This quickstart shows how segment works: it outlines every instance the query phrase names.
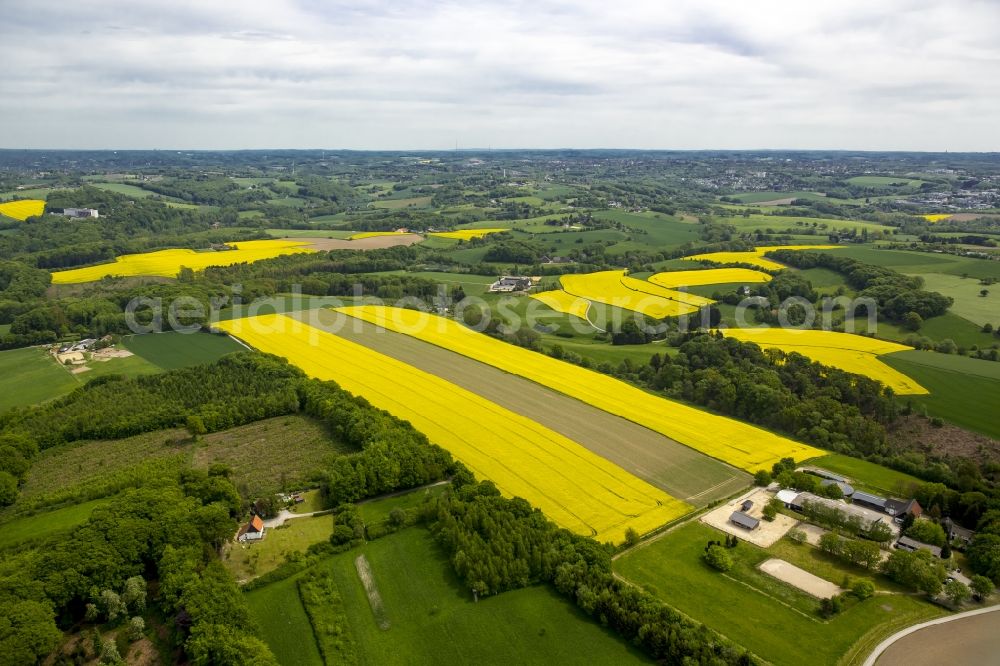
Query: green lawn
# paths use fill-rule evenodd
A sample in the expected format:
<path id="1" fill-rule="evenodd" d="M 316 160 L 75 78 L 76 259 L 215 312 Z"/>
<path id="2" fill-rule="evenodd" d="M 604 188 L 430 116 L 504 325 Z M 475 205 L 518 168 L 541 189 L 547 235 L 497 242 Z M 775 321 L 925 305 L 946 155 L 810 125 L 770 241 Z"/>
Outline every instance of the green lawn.
<path id="1" fill-rule="evenodd" d="M 441 495 L 450 487 L 447 483 L 427 488 L 415 490 L 390 497 L 359 503 L 358 507 L 361 518 L 369 525 L 385 521 L 393 509 L 410 509 L 418 507 L 429 499 Z"/>
<path id="2" fill-rule="evenodd" d="M 28 539 L 38 539 L 69 530 L 85 522 L 95 508 L 107 503 L 108 499 L 102 499 L 82 503 L 46 512 L 14 519 L 4 523 L 0 524 L 0 548 L 12 546 Z"/>
<path id="3" fill-rule="evenodd" d="M 280 664 L 292 666 L 323 666 L 324 662 L 319 651 L 308 617 L 302 605 L 298 590 L 298 580 L 301 576 L 297 575 L 252 591 L 246 594 L 246 599 L 252 615 L 260 628 L 259 636 L 271 649 Z"/>
<path id="4" fill-rule="evenodd" d="M 246 544 L 227 543 L 223 555 L 223 562 L 239 581 L 247 580 L 270 572 L 285 562 L 288 555 L 297 552 L 304 554 L 310 545 L 326 541 L 333 532 L 333 518 L 329 515 L 297 518 L 285 522 L 281 527 L 266 529 L 264 538 L 260 541 Z"/>
<path id="5" fill-rule="evenodd" d="M 31 347 L 0 352 L 0 411 L 16 406 L 30 405 L 50 399 L 69 392 L 80 385 L 79 381 L 64 368 L 59 366 L 45 348 Z"/>
<path id="6" fill-rule="evenodd" d="M 246 350 L 243 346 L 227 336 L 203 333 L 184 334 L 172 331 L 163 333 L 130 336 L 124 339 L 124 346 L 134 354 L 163 370 L 168 370 L 211 362 L 228 353 Z"/>
<path id="7" fill-rule="evenodd" d="M 335 557 L 317 566 L 330 568 L 342 598 L 361 664 L 432 664 L 453 663 L 476 664 L 626 664 L 646 661 L 632 647 L 590 619 L 546 585 L 507 592 L 474 602 L 470 592 L 455 578 L 447 559 L 426 530 L 413 527 Z M 362 552 L 368 560 L 390 625 L 387 631 L 378 629 L 353 561 Z"/>
<path id="8" fill-rule="evenodd" d="M 1000 326 L 1000 285 L 990 286 L 981 285 L 978 279 L 938 273 L 925 273 L 920 276 L 924 279 L 925 289 L 937 292 L 954 299 L 954 303 L 950 308 L 951 312 L 980 326 L 986 323 Z M 983 289 L 988 291 L 987 297 L 980 296 Z"/>
<path id="9" fill-rule="evenodd" d="M 874 463 L 839 454 L 831 454 L 808 461 L 810 464 L 843 475 L 851 479 L 851 483 L 858 488 L 885 494 L 892 494 L 909 497 L 905 490 L 915 485 L 919 485 L 924 482 L 912 476 Z"/>
<path id="10" fill-rule="evenodd" d="M 710 568 L 701 558 L 705 543 L 710 539 L 721 540 L 722 533 L 697 522 L 692 522 L 643 547 L 633 549 L 614 562 L 616 572 L 643 587 L 672 606 L 745 646 L 759 656 L 775 664 L 800 665 L 807 654 L 809 663 L 836 664 L 860 641 L 867 642 L 883 637 L 902 627 L 941 614 L 937 608 L 914 597 L 901 595 L 880 596 L 858 603 L 830 621 L 823 621 L 812 611 L 819 605 L 816 600 L 756 570 L 756 565 L 771 556 L 767 551 L 743 542 L 732 552 L 738 563 L 726 576 Z"/>
<path id="11" fill-rule="evenodd" d="M 896 353 L 880 357 L 887 364 L 911 377 L 931 392 L 928 396 L 911 396 L 914 403 L 925 406 L 930 415 L 942 418 L 962 427 L 985 434 L 996 439 L 1000 439 L 1000 422 L 996 417 L 996 409 L 1000 401 L 1000 377 L 995 376 L 1000 369 L 999 363 L 954 355 L 938 354 L 934 352 L 913 350 Z"/>

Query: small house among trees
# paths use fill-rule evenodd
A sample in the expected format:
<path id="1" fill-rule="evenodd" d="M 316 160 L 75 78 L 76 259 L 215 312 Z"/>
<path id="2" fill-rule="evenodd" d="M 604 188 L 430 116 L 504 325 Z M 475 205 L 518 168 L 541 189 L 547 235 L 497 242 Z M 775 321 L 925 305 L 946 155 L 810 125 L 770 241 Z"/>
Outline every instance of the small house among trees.
<path id="1" fill-rule="evenodd" d="M 237 535 L 237 540 L 242 543 L 261 540 L 264 536 L 265 529 L 263 521 L 259 515 L 253 515 L 250 521 L 246 524 L 242 526 Z"/>

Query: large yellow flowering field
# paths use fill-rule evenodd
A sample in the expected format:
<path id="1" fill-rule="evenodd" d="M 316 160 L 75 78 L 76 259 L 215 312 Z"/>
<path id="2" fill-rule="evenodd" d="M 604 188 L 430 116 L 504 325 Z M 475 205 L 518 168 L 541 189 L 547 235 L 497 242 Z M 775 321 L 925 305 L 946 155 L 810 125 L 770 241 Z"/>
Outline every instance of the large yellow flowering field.
<path id="1" fill-rule="evenodd" d="M 0 203 L 0 215 L 23 221 L 29 217 L 41 215 L 44 211 L 45 201 L 41 200 L 18 200 L 2 203 Z"/>
<path id="2" fill-rule="evenodd" d="M 335 381 L 348 391 L 410 423 L 465 464 L 479 477 L 492 480 L 505 495 L 523 497 L 562 527 L 603 541 L 622 542 L 629 527 L 643 534 L 687 513 L 692 507 L 641 480 L 562 435 L 434 375 L 284 315 L 265 315 L 246 319 L 219 322 L 218 326 L 261 351 L 281 355 L 313 377 Z"/>
<path id="3" fill-rule="evenodd" d="M 952 217 L 952 214 L 927 214 L 922 216 L 926 220 L 931 223 L 936 223 L 942 220 Z"/>
<path id="4" fill-rule="evenodd" d="M 490 234 L 508 231 L 511 229 L 505 228 L 481 228 L 477 229 L 465 229 L 447 232 L 432 232 L 427 235 L 432 236 L 461 240 L 469 240 L 473 238 L 478 238 Z"/>
<path id="5" fill-rule="evenodd" d="M 703 305 L 711 303 L 711 299 L 663 288 L 645 281 L 628 277 L 622 269 L 584 274 L 565 274 L 559 279 L 563 289 L 570 295 L 640 313 L 658 319 L 695 312 Z"/>
<path id="6" fill-rule="evenodd" d="M 585 299 L 574 296 L 562 290 L 552 290 L 529 295 L 539 301 L 556 311 L 575 316 L 584 320 L 588 319 L 588 314 L 590 302 Z"/>
<path id="7" fill-rule="evenodd" d="M 763 257 L 765 253 L 777 250 L 809 250 L 832 249 L 839 247 L 834 245 L 798 246 L 790 245 L 786 246 L 777 246 L 757 247 L 753 251 L 739 252 L 718 252 L 681 257 L 686 260 L 706 261 L 723 264 L 738 263 L 751 264 L 767 270 L 781 270 L 787 267 L 775 261 Z"/>
<path id="8" fill-rule="evenodd" d="M 598 408 L 649 428 L 703 453 L 751 472 L 768 468 L 783 457 L 792 457 L 799 461 L 822 455 L 823 451 L 742 422 L 720 416 L 664 398 L 653 395 L 612 377 L 512 345 L 471 330 L 452 320 L 418 311 L 380 306 L 357 306 L 336 309 L 341 312 L 450 350 L 536 382 Z"/>
<path id="9" fill-rule="evenodd" d="M 106 276 L 149 276 L 176 277 L 182 266 L 199 271 L 211 266 L 226 266 L 242 263 L 250 263 L 283 255 L 310 251 L 307 242 L 291 240 L 258 240 L 230 243 L 236 250 L 198 252 L 188 249 L 172 249 L 117 257 L 114 262 L 70 270 L 53 272 L 52 277 L 53 284 L 79 283 L 99 280 Z"/>
<path id="10" fill-rule="evenodd" d="M 754 342 L 763 348 L 775 348 L 787 352 L 796 352 L 814 361 L 852 373 L 866 376 L 879 381 L 893 389 L 898 394 L 927 394 L 927 390 L 911 378 L 887 365 L 878 359 L 879 355 L 908 350 L 910 347 L 892 342 L 853 334 L 831 331 L 770 328 L 721 329 L 724 335 L 744 341 Z"/>
<path id="11" fill-rule="evenodd" d="M 719 268 L 713 269 L 676 271 L 656 273 L 648 278 L 649 282 L 668 289 L 676 289 L 677 287 L 740 283 L 748 284 L 766 282 L 772 279 L 771 275 L 763 272 L 742 268 Z"/>

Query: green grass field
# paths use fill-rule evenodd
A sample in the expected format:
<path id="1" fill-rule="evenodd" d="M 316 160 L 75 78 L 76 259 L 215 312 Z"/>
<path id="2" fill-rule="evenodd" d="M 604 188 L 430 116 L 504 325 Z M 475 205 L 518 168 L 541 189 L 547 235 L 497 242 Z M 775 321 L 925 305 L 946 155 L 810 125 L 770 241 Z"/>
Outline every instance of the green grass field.
<path id="1" fill-rule="evenodd" d="M 80 386 L 80 382 L 64 368 L 59 366 L 45 348 L 32 347 L 0 352 L 0 411 L 13 407 L 34 404 L 65 394 Z"/>
<path id="2" fill-rule="evenodd" d="M 606 210 L 593 213 L 595 218 L 616 221 L 640 233 L 631 233 L 633 241 L 625 241 L 614 248 L 612 253 L 619 254 L 634 247 L 669 247 L 697 241 L 700 235 L 697 226 L 682 222 L 676 219 L 660 213 L 631 213 L 619 210 Z"/>
<path id="3" fill-rule="evenodd" d="M 915 404 L 924 406 L 928 413 L 965 428 L 982 433 L 1000 441 L 1000 422 L 996 418 L 996 407 L 1000 402 L 1000 377 L 996 376 L 1000 369 L 1000 363 L 953 355 L 938 354 L 934 352 L 914 350 L 894 353 L 880 358 L 887 364 L 911 377 L 930 391 L 930 395 L 912 397 Z"/>
<path id="4" fill-rule="evenodd" d="M 172 331 L 163 333 L 130 336 L 124 339 L 123 344 L 132 353 L 163 370 L 168 370 L 211 362 L 228 353 L 245 350 L 245 348 L 228 336 L 202 333 L 184 334 Z"/>
<path id="5" fill-rule="evenodd" d="M 132 196 L 138 198 L 146 198 L 154 195 L 155 193 L 149 190 L 133 185 L 124 183 L 104 182 L 92 182 L 88 184 L 102 190 L 124 195 Z"/>
<path id="6" fill-rule="evenodd" d="M 832 454 L 811 460 L 807 463 L 848 477 L 856 488 L 872 491 L 879 493 L 910 497 L 907 493 L 909 488 L 924 483 L 920 479 L 870 462 L 839 454 Z"/>
<path id="7" fill-rule="evenodd" d="M 413 527 L 335 557 L 317 566 L 329 567 L 339 589 L 361 664 L 430 664 L 453 663 L 480 664 L 622 664 L 646 662 L 643 657 L 629 645 L 587 617 L 548 586 L 531 587 L 473 601 L 471 593 L 456 579 L 446 558 L 427 531 Z M 377 626 L 353 561 L 362 552 L 368 559 L 390 626 L 385 632 Z"/>
<path id="8" fill-rule="evenodd" d="M 820 250 L 819 252 L 834 253 L 838 256 L 846 256 L 867 263 L 889 267 L 906 274 L 941 273 L 961 276 L 966 275 L 977 278 L 991 277 L 1000 278 L 1000 262 L 967 257 L 961 257 L 949 254 L 885 249 L 877 249 L 872 245 L 844 246 L 833 250 Z"/>
<path id="9" fill-rule="evenodd" d="M 983 286 L 978 279 L 938 273 L 924 273 L 920 275 L 924 280 L 925 289 L 937 292 L 955 299 L 949 311 L 980 326 L 987 323 L 1000 326 L 1000 285 Z M 986 297 L 980 295 L 983 289 L 989 291 Z"/>
<path id="10" fill-rule="evenodd" d="M 270 572 L 285 562 L 288 556 L 294 553 L 304 554 L 310 545 L 328 540 L 333 530 L 333 518 L 329 515 L 296 518 L 287 521 L 280 527 L 266 529 L 264 538 L 258 542 L 243 544 L 228 542 L 224 548 L 222 561 L 240 583 Z"/>
<path id="11" fill-rule="evenodd" d="M 411 509 L 421 506 L 424 502 L 441 495 L 450 487 L 447 483 L 433 486 L 369 501 L 359 502 L 358 507 L 360 515 L 366 524 L 370 525 L 382 522 L 388 519 L 391 512 L 396 509 Z"/>
<path id="12" fill-rule="evenodd" d="M 66 532 L 83 523 L 88 519 L 92 511 L 99 506 L 106 504 L 108 500 L 94 500 L 46 512 L 14 519 L 0 524 L 0 548 L 12 546 L 27 540 L 41 539 L 59 533 Z"/>
<path id="13" fill-rule="evenodd" d="M 692 522 L 644 546 L 629 551 L 615 562 L 616 572 L 646 589 L 675 608 L 745 646 L 756 654 L 774 664 L 796 666 L 803 663 L 803 655 L 809 655 L 809 663 L 853 663 L 848 656 L 860 644 L 867 644 L 907 625 L 942 614 L 939 609 L 914 597 L 902 595 L 880 596 L 858 603 L 830 621 L 822 621 L 814 611 L 818 604 L 817 600 L 758 571 L 756 565 L 771 556 L 767 551 L 743 542 L 731 552 L 738 563 L 725 575 L 710 568 L 701 558 L 706 541 L 721 538 L 721 533 L 698 522 Z M 817 567 L 814 573 L 821 576 L 829 571 Z"/>
<path id="14" fill-rule="evenodd" d="M 770 215 L 752 214 L 746 217 L 739 216 L 715 218 L 720 222 L 734 226 L 740 230 L 772 229 L 776 231 L 811 229 L 815 225 L 826 225 L 827 230 L 861 230 L 892 232 L 894 228 L 870 222 L 829 218 L 814 218 Z M 826 235 L 822 230 L 818 229 L 818 234 L 812 237 L 815 244 L 824 244 L 827 240 Z"/>
<path id="15" fill-rule="evenodd" d="M 763 191 L 748 193 L 729 195 L 730 198 L 735 199 L 747 204 L 752 204 L 789 199 L 794 199 L 798 198 L 816 200 L 826 200 L 827 198 L 821 194 L 809 191 Z M 831 200 L 831 202 L 836 202 L 836 200 Z"/>
<path id="16" fill-rule="evenodd" d="M 298 580 L 301 576 L 297 575 L 249 592 L 245 596 L 252 615 L 260 628 L 259 636 L 271 649 L 280 664 L 299 666 L 323 666 L 324 662 L 319 651 L 308 617 L 302 605 L 298 590 Z"/>

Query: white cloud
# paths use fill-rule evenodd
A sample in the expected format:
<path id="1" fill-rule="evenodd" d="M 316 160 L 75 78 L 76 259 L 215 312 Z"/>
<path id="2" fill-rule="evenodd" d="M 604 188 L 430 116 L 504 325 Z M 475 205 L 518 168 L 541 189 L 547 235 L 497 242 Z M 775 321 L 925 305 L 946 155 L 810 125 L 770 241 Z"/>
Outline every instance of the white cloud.
<path id="1" fill-rule="evenodd" d="M 236 148 L 251 147 L 446 148 L 457 142 L 466 147 L 812 148 L 946 150 L 1000 150 L 1000 48 L 991 32 L 1000 22 L 1000 7 L 993 1 L 888 0 L 878 4 L 853 0 L 731 2 L 727 0 L 664 2 L 424 2 L 340 3 L 320 0 L 181 0 L 170 2 L 36 0 L 8 8 L 1 30 L 6 71 L 0 81 L 0 147 Z"/>

